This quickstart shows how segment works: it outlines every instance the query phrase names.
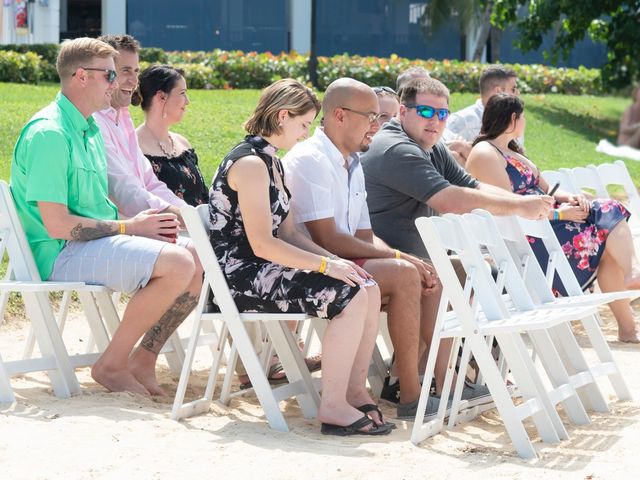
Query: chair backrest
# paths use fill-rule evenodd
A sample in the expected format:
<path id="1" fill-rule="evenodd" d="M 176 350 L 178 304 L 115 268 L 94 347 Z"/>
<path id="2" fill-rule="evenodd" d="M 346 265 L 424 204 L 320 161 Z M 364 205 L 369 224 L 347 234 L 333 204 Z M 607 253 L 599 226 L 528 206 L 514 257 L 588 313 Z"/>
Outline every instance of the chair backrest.
<path id="1" fill-rule="evenodd" d="M 0 231 L 1 251 L 5 248 L 8 254 L 14 278 L 19 281 L 41 281 L 40 276 L 33 255 L 17 213 L 9 185 L 1 179 L 0 184 Z"/>
<path id="2" fill-rule="evenodd" d="M 541 303 L 548 301 L 548 295 L 542 287 L 540 275 L 544 275 L 546 282 L 546 289 L 550 290 L 556 273 L 569 295 L 575 296 L 584 294 L 581 287 L 548 220 L 529 220 L 514 216 L 511 217 L 494 217 L 495 224 L 505 241 L 507 246 L 516 260 L 526 271 L 523 275 L 530 289 L 535 289 L 535 295 Z M 533 237 L 541 240 L 550 256 L 544 273 L 542 273 L 527 237 Z"/>
<path id="3" fill-rule="evenodd" d="M 221 269 L 216 256 L 209 239 L 210 224 L 209 220 L 208 205 L 201 205 L 196 208 L 190 206 L 186 206 L 181 209 L 181 213 L 183 220 L 191 238 L 205 273 L 205 276 L 212 290 L 213 294 L 220 309 L 228 322 L 230 318 L 239 318 L 239 313 L 230 291 L 225 277 Z"/>
<path id="4" fill-rule="evenodd" d="M 586 189 L 595 191 L 595 196 L 599 198 L 609 198 L 609 194 L 596 168 L 592 166 L 585 167 L 563 168 L 560 171 L 565 171 L 573 177 L 574 185 L 581 190 Z"/>
<path id="5" fill-rule="evenodd" d="M 602 164 L 595 167 L 602 182 L 605 186 L 612 185 L 619 185 L 623 186 L 629 200 L 628 201 L 627 207 L 634 217 L 640 218 L 640 197 L 633 181 L 629 173 L 625 163 L 621 160 L 616 160 L 615 162 Z"/>
<path id="6" fill-rule="evenodd" d="M 459 215 L 447 214 L 442 217 L 424 217 L 416 219 L 416 225 L 427 250 L 442 282 L 444 294 L 456 312 L 460 315 L 462 321 L 468 322 L 477 316 L 475 305 L 479 304 L 488 320 L 500 320 L 509 317 L 508 309 L 505 304 L 477 245 L 467 240 L 469 234 Z M 449 251 L 455 253 L 459 258 L 467 276 L 463 290 L 449 257 Z M 474 293 L 474 307 L 469 302 L 469 297 L 472 289 Z"/>
<path id="7" fill-rule="evenodd" d="M 560 189 L 572 193 L 579 193 L 579 188 L 574 184 L 574 180 L 570 174 L 566 170 L 560 169 L 562 170 L 547 170 L 541 172 L 541 176 L 544 178 L 551 188 L 557 183 L 560 183 Z"/>

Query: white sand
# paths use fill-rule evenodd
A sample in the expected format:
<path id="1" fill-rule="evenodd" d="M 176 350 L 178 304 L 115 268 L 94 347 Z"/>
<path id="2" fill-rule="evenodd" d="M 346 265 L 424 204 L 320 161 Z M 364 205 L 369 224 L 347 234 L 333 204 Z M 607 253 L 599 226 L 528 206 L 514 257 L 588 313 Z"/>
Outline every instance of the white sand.
<path id="1" fill-rule="evenodd" d="M 640 406 L 639 402 L 617 402 L 607 381 L 600 382 L 612 410 L 606 414 L 591 413 L 591 425 L 579 427 L 566 422 L 571 439 L 556 445 L 543 444 L 537 437 L 534 443 L 540 459 L 527 462 L 517 457 L 495 410 L 490 410 L 477 419 L 423 442 L 418 448 L 409 442 L 411 423 L 398 421 L 399 428 L 389 436 L 340 438 L 321 436 L 317 422 L 303 419 L 294 401 L 283 404 L 291 433 L 270 431 L 254 396 L 233 400 L 229 408 L 214 405 L 211 412 L 179 423 L 168 418 L 172 399 L 160 402 L 127 394 L 110 394 L 91 380 L 88 369 L 80 369 L 78 375 L 83 388 L 81 394 L 65 400 L 53 397 L 46 374 L 34 374 L 13 379 L 18 402 L 13 406 L 0 405 L 0 480 L 100 478 L 128 479 L 203 478 L 288 478 L 411 479 L 518 478 L 625 479 L 636 478 L 640 463 Z M 615 331 L 609 317 L 605 331 L 634 396 L 638 398 L 640 383 L 640 347 L 615 342 Z M 0 329 L 0 351 L 6 360 L 20 356 L 27 331 L 26 324 L 13 321 Z M 75 313 L 65 334 L 70 350 L 82 349 L 87 337 L 83 320 Z M 159 368 L 161 382 L 173 395 L 176 383 L 164 363 Z M 201 371 L 189 395 L 201 394 L 207 373 Z M 383 410 L 391 416 L 395 413 L 392 405 L 382 401 Z M 593 358 L 593 351 L 587 350 L 588 358 Z"/>

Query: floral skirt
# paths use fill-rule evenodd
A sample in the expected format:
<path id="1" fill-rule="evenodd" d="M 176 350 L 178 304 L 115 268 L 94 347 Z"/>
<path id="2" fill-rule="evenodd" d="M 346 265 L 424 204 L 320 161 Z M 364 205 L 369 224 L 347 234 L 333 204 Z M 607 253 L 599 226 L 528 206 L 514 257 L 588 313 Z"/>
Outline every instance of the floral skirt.
<path id="1" fill-rule="evenodd" d="M 565 221 L 551 221 L 552 227 L 579 283 L 583 289 L 588 288 L 595 280 L 600 260 L 605 248 L 606 241 L 609 233 L 619 222 L 628 220 L 630 214 L 621 203 L 615 200 L 605 199 L 597 199 L 592 202 L 592 207 L 589 215 L 584 223 Z M 531 246 L 543 270 L 547 269 L 548 253 L 540 240 L 530 238 Z M 567 294 L 557 274 L 553 283 L 553 288 L 559 296 Z"/>
<path id="2" fill-rule="evenodd" d="M 240 312 L 291 313 L 301 313 L 331 319 L 340 314 L 361 288 L 357 285 L 352 287 L 340 280 L 315 272 L 290 268 L 256 258 L 252 261 L 227 258 L 227 262 L 221 265 L 237 307 Z"/>

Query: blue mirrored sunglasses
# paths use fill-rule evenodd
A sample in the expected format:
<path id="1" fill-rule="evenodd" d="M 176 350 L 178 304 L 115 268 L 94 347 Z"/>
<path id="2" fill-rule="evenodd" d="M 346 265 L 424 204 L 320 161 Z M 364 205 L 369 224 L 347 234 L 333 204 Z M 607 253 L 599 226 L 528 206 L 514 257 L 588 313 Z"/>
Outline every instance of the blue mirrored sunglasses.
<path id="1" fill-rule="evenodd" d="M 443 108 L 436 108 L 431 106 L 425 105 L 404 105 L 408 108 L 415 108 L 418 115 L 424 118 L 430 119 L 437 114 L 437 118 L 441 121 L 445 121 L 448 117 L 450 113 L 449 109 Z"/>

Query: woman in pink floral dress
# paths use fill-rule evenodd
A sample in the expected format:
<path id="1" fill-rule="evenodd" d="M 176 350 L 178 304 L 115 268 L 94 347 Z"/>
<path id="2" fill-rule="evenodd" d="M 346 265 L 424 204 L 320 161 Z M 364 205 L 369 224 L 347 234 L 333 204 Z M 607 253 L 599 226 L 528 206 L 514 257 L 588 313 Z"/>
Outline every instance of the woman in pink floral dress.
<path id="1" fill-rule="evenodd" d="M 557 205 L 550 217 L 552 227 L 575 274 L 583 289 L 588 288 L 597 277 L 602 292 L 640 288 L 640 270 L 631 235 L 627 222 L 630 214 L 619 201 L 608 199 L 596 199 L 590 200 L 583 195 L 575 195 L 558 190 L 553 194 Z M 536 166 L 525 156 L 516 139 L 523 135 L 526 122 L 524 114 L 524 104 L 519 98 L 505 94 L 497 94 L 488 101 L 484 111 L 482 129 L 467 160 L 466 169 L 480 181 L 501 187 L 522 195 L 544 195 L 551 188 L 540 175 Z M 609 304 L 618 323 L 618 336 L 621 341 L 639 343 L 640 339 L 634 315 L 628 300 L 620 300 Z M 548 254 L 541 241 L 531 238 L 531 246 L 542 267 L 546 268 Z M 566 291 L 556 274 L 553 286 L 559 295 L 565 295 Z"/>

